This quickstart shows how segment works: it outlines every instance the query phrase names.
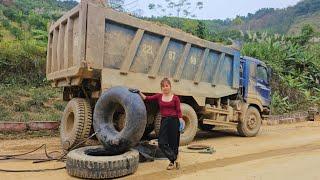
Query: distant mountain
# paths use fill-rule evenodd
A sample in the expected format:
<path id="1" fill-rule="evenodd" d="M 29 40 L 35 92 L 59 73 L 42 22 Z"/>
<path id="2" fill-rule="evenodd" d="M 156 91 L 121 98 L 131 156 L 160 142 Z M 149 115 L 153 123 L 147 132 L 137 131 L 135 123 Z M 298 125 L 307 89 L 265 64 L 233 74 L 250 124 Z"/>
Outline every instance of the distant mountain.
<path id="1" fill-rule="evenodd" d="M 284 9 L 279 9 L 267 8 L 261 9 L 254 14 L 249 14 L 244 17 L 238 17 L 242 22 L 237 26 L 233 25 L 232 27 L 240 29 L 246 31 L 267 31 L 275 33 L 279 33 L 283 34 L 290 33 L 296 33 L 300 30 L 303 25 L 308 24 L 312 25 L 316 29 L 314 30 L 320 31 L 320 0 L 303 0 L 295 5 Z"/>
<path id="2" fill-rule="evenodd" d="M 267 31 L 271 33 L 288 34 L 294 34 L 298 33 L 305 24 L 309 24 L 313 26 L 316 31 L 320 32 L 320 0 L 303 0 L 293 6 L 282 9 L 264 8 L 259 10 L 253 14 L 250 13 L 246 16 L 239 16 L 234 19 L 218 20 L 200 20 L 205 23 L 209 31 L 213 33 L 218 33 L 224 31 L 237 30 L 241 30 L 242 32 L 253 31 Z M 176 27 L 179 21 L 176 17 L 161 17 L 159 18 L 151 18 L 154 20 Z M 198 21 L 196 20 L 190 19 L 187 21 Z"/>

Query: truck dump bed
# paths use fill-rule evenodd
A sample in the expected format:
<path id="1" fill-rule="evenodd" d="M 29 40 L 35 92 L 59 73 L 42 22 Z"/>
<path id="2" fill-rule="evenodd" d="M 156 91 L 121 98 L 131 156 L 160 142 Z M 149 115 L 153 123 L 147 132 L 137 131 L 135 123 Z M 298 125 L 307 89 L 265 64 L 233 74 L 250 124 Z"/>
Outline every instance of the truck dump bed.
<path id="1" fill-rule="evenodd" d="M 81 79 L 100 79 L 102 90 L 114 86 L 121 85 L 138 88 L 145 92 L 155 93 L 159 91 L 159 82 L 164 77 L 168 77 L 173 80 L 173 89 L 176 94 L 197 97 L 208 97 L 217 98 L 237 93 L 239 85 L 240 55 L 239 51 L 201 39 L 176 29 L 142 20 L 97 4 L 83 1 L 77 6 L 68 12 L 50 27 L 47 60 L 47 78 L 54 82 L 54 86 L 68 86 L 81 84 Z"/>

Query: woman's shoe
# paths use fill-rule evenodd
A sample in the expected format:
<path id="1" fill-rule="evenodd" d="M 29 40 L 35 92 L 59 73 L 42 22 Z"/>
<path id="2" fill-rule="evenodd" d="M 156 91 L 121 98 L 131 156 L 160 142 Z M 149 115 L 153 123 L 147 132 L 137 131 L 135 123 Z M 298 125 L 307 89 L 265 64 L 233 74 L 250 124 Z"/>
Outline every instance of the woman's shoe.
<path id="1" fill-rule="evenodd" d="M 175 165 L 175 164 L 170 162 L 169 166 L 168 164 L 167 170 L 171 170 L 174 169 Z"/>

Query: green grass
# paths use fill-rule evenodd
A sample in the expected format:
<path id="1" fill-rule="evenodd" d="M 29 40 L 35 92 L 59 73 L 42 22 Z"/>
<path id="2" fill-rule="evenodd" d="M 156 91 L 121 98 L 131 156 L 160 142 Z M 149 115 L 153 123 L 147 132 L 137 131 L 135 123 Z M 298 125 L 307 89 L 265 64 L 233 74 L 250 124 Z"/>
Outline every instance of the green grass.
<path id="1" fill-rule="evenodd" d="M 6 132 L 0 133 L 0 140 L 4 140 L 17 139 L 17 138 L 22 139 L 28 139 L 38 137 L 58 137 L 59 135 L 59 131 L 55 130 L 50 130 L 52 131 L 45 130 L 47 131 L 35 131 L 17 132 Z"/>
<path id="2" fill-rule="evenodd" d="M 61 96 L 62 93 L 60 89 L 50 87 L 50 86 L 39 87 L 23 86 L 8 86 L 0 85 L 0 121 L 15 121 L 19 122 L 38 121 L 60 121 L 66 102 L 63 102 Z"/>

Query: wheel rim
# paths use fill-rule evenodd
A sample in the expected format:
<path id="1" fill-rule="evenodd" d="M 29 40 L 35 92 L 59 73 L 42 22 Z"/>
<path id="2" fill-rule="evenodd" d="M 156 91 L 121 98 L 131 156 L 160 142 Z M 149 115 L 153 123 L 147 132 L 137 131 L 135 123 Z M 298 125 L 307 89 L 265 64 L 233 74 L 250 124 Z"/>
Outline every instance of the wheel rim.
<path id="1" fill-rule="evenodd" d="M 252 130 L 253 128 L 254 130 L 257 126 L 257 122 L 258 124 L 257 119 L 258 118 L 254 115 L 250 115 L 247 121 L 247 127 Z"/>

